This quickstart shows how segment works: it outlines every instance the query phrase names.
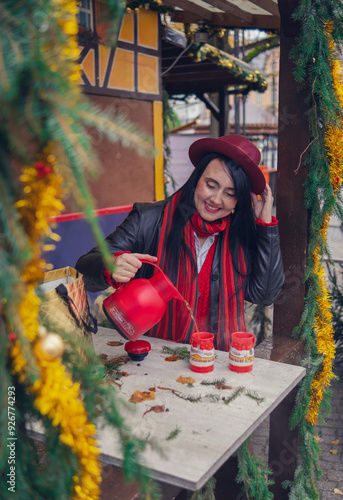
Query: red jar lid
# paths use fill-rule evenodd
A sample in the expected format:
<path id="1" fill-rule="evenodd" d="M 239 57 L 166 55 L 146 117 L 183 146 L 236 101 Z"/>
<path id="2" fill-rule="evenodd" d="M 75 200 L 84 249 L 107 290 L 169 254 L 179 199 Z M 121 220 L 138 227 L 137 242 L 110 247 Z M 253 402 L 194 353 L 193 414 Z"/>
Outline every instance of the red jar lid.
<path id="1" fill-rule="evenodd" d="M 130 341 L 126 343 L 124 347 L 125 351 L 129 353 L 130 354 L 143 354 L 148 352 L 151 350 L 151 346 L 149 342 L 147 341 L 142 340 L 139 340 L 135 341 Z"/>

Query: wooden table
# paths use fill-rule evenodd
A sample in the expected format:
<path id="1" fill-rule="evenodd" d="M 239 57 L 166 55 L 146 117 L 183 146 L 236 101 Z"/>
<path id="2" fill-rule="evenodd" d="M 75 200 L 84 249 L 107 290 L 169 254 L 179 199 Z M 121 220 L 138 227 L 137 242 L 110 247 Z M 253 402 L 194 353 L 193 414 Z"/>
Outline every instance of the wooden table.
<path id="1" fill-rule="evenodd" d="M 189 490 L 196 490 L 202 487 L 292 390 L 305 375 L 305 368 L 297 366 L 255 358 L 253 371 L 249 373 L 234 373 L 228 369 L 228 353 L 216 350 L 215 370 L 207 374 L 194 373 L 190 369 L 189 362 L 185 360 L 170 362 L 164 360 L 169 355 L 162 351 L 162 346 L 181 347 L 179 344 L 152 338 L 145 338 L 151 343 L 151 351 L 143 361 L 127 363 L 122 369 L 130 375 L 121 379 L 122 386 L 118 396 L 125 402 L 125 418 L 134 435 L 156 441 L 164 454 L 149 447 L 143 455 L 145 465 L 150 469 L 152 477 L 160 481 Z M 114 330 L 100 327 L 97 334 L 93 336 L 94 348 L 98 354 L 107 354 L 109 358 L 126 354 L 124 348 L 125 340 Z M 109 464 L 120 466 L 122 457 L 118 436 L 115 430 L 106 427 L 99 430 L 98 439 L 102 459 Z M 135 404 L 128 402 L 134 391 L 148 391 L 155 386 L 155 400 Z M 201 381 L 212 381 L 222 378 L 232 389 L 219 390 L 213 385 L 202 385 Z M 202 397 L 198 403 L 180 398 L 170 390 L 159 389 L 159 387 L 169 388 L 179 392 L 182 397 Z M 176 381 L 180 376 L 191 377 L 195 380 L 191 388 Z M 164 405 L 166 411 L 159 413 L 152 412 L 142 415 L 154 405 Z M 227 405 L 222 398 L 228 399 L 240 387 L 245 389 Z M 112 340 L 122 340 L 123 346 L 110 346 L 106 343 Z M 172 439 L 167 439 L 175 429 L 179 433 Z M 258 401 L 249 397 L 248 392 L 263 400 Z M 220 400 L 211 401 L 213 397 Z"/>

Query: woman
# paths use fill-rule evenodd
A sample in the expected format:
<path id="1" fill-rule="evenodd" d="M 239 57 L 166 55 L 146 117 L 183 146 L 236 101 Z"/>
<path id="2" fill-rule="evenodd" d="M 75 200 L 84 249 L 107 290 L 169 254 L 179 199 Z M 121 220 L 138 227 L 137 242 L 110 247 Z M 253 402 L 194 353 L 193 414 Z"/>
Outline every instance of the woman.
<path id="1" fill-rule="evenodd" d="M 259 167 L 260 153 L 253 143 L 240 135 L 228 135 L 216 139 L 208 138 L 195 141 L 189 149 L 189 156 L 195 168 L 185 185 L 167 200 L 154 203 L 136 203 L 125 221 L 106 238 L 115 260 L 115 270 L 111 275 L 105 270 L 99 250 L 95 248 L 78 260 L 76 267 L 84 276 L 86 290 L 97 291 L 107 288 L 109 284 L 116 287 L 135 278 L 150 277 L 153 273 L 153 267 L 142 263 L 140 259 L 146 259 L 159 265 L 171 279 L 188 303 L 189 309 L 180 300 L 171 300 L 161 321 L 147 333 L 152 336 L 189 343 L 192 331 L 211 331 L 215 336 L 215 348 L 229 351 L 230 333 L 245 330 L 244 299 L 256 304 L 269 305 L 274 301 L 280 291 L 284 278 L 277 223 L 272 214 L 273 197 Z M 190 314 L 189 308 L 196 320 L 196 326 Z"/>

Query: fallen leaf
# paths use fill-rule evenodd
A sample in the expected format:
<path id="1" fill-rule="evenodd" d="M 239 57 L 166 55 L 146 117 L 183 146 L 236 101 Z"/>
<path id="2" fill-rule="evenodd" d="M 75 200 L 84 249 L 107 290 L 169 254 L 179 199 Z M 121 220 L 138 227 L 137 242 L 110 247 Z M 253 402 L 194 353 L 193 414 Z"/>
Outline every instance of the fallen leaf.
<path id="1" fill-rule="evenodd" d="M 192 384 L 196 382 L 195 379 L 194 379 L 190 377 L 186 377 L 180 376 L 176 381 L 182 384 Z"/>
<path id="2" fill-rule="evenodd" d="M 335 455 L 339 452 L 336 450 L 329 450 L 331 454 L 332 453 L 334 455 Z"/>
<path id="3" fill-rule="evenodd" d="M 106 380 L 107 384 L 108 384 L 112 386 L 117 386 L 120 391 L 121 389 L 122 384 L 121 384 L 116 381 L 112 379 L 108 379 Z"/>
<path id="4" fill-rule="evenodd" d="M 143 414 L 143 416 L 152 411 L 156 413 L 164 412 L 165 410 L 165 406 L 163 405 L 156 405 L 152 407 Z"/>
<path id="5" fill-rule="evenodd" d="M 231 389 L 232 389 L 232 386 L 227 385 L 223 384 L 217 384 L 219 385 L 215 385 L 215 388 L 220 390 Z"/>
<path id="6" fill-rule="evenodd" d="M 151 387 L 153 388 L 149 388 L 149 392 L 150 391 L 156 392 L 156 387 Z"/>
<path id="7" fill-rule="evenodd" d="M 107 345 L 112 346 L 120 346 L 124 344 L 122 341 L 109 341 L 108 340 Z"/>
<path id="8" fill-rule="evenodd" d="M 135 390 L 128 402 L 139 403 L 146 400 L 154 400 L 155 398 L 155 393 L 152 391 L 144 391 L 142 392 L 137 390 L 136 392 Z"/>
<path id="9" fill-rule="evenodd" d="M 334 492 L 335 494 L 342 495 L 343 493 L 340 489 L 336 488 L 335 487 Z"/>
<path id="10" fill-rule="evenodd" d="M 165 361 L 172 362 L 179 360 L 181 358 L 176 354 L 174 354 L 165 358 Z"/>
<path id="11" fill-rule="evenodd" d="M 340 441 L 338 438 L 337 440 L 333 441 L 332 442 L 333 445 L 337 445 L 341 442 Z"/>
<path id="12" fill-rule="evenodd" d="M 108 357 L 108 355 L 104 353 L 103 352 L 100 356 L 101 359 L 107 359 Z"/>

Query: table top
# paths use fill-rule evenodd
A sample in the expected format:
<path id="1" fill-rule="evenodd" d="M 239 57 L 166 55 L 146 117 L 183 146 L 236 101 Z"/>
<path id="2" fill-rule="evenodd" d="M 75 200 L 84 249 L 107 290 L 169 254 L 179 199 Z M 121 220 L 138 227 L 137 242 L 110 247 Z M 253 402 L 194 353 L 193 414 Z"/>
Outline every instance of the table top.
<path id="1" fill-rule="evenodd" d="M 134 435 L 140 438 L 152 440 L 158 444 L 159 450 L 148 446 L 143 454 L 144 464 L 150 469 L 152 478 L 190 490 L 196 490 L 202 487 L 208 480 L 268 416 L 305 375 L 305 368 L 297 366 L 255 358 L 252 373 L 238 373 L 228 370 L 228 352 L 215 351 L 216 356 L 214 370 L 207 374 L 196 373 L 190 370 L 189 360 L 168 362 L 164 359 L 170 355 L 162 351 L 164 345 L 172 348 L 184 345 L 159 339 L 143 337 L 151 343 L 151 351 L 143 361 L 136 362 L 130 361 L 121 368 L 130 375 L 120 378 L 121 388 L 118 392 L 119 397 L 127 403 L 125 410 L 125 420 Z M 115 330 L 99 327 L 97 335 L 93 335 L 94 348 L 97 354 L 106 354 L 108 359 L 127 354 L 124 349 L 126 341 Z M 98 442 L 101 452 L 101 458 L 106 462 L 120 466 L 122 454 L 117 432 L 109 427 L 103 427 L 98 429 Z M 136 403 L 127 402 L 135 391 L 149 391 L 155 387 L 155 399 Z M 212 382 L 225 378 L 225 384 L 231 389 L 217 389 L 214 384 L 204 386 L 203 381 Z M 193 378 L 195 382 L 190 386 L 176 382 L 180 376 Z M 142 415 L 154 405 L 165 406 L 165 411 L 157 413 L 152 411 Z M 121 346 L 108 346 L 107 341 L 123 341 Z M 227 400 L 235 393 L 241 388 L 239 395 L 226 404 L 223 398 Z M 197 403 L 188 398 L 201 398 Z M 170 438 L 173 433 L 176 437 Z"/>

